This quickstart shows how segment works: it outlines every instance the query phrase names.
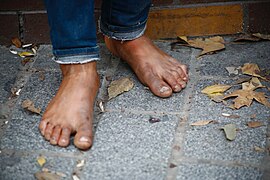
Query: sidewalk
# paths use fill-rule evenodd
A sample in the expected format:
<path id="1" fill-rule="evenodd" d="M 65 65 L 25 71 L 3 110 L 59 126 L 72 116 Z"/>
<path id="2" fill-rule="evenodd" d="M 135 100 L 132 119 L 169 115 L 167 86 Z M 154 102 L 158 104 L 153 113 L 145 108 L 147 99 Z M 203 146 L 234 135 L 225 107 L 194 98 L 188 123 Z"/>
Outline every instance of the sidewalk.
<path id="1" fill-rule="evenodd" d="M 46 161 L 44 168 L 53 172 L 61 173 L 64 179 L 72 179 L 73 173 L 82 180 L 94 179 L 98 180 L 109 179 L 156 179 L 182 180 L 187 179 L 198 180 L 205 179 L 209 180 L 216 179 L 242 180 L 269 179 L 270 175 L 269 139 L 270 133 L 269 125 L 270 109 L 256 102 L 249 107 L 244 107 L 239 110 L 233 110 L 212 101 L 200 91 L 205 87 L 217 83 L 230 82 L 237 79 L 236 76 L 229 76 L 225 68 L 229 66 L 241 66 L 245 63 L 256 63 L 261 68 L 270 68 L 270 41 L 254 43 L 238 44 L 227 44 L 225 50 L 212 55 L 204 55 L 201 60 L 195 59 L 200 51 L 183 46 L 172 51 L 168 42 L 155 42 L 160 48 L 189 66 L 190 81 L 186 89 L 167 99 L 162 99 L 154 96 L 148 89 L 141 85 L 136 77 L 125 63 L 114 57 L 101 45 L 102 62 L 98 63 L 98 70 L 101 76 L 102 85 L 97 100 L 106 100 L 106 91 L 110 80 L 115 80 L 121 77 L 131 77 L 135 84 L 133 89 L 105 103 L 105 113 L 101 113 L 97 106 L 95 110 L 95 133 L 93 146 L 89 151 L 83 152 L 76 149 L 72 144 L 67 148 L 61 148 L 51 145 L 43 139 L 38 130 L 38 126 L 41 116 L 29 113 L 21 107 L 22 100 L 29 99 L 44 111 L 48 102 L 55 93 L 60 83 L 61 75 L 57 65 L 51 61 L 51 45 L 41 45 L 34 61 L 23 67 L 20 62 L 21 58 L 11 54 L 6 47 L 0 45 L 0 72 L 1 76 L 0 83 L 1 92 L 0 99 L 1 104 L 0 135 L 0 179 L 6 180 L 15 179 L 35 179 L 34 174 L 42 170 L 36 159 L 41 155 L 45 157 Z M 220 128 L 229 123 L 234 123 L 239 130 L 235 141 L 228 141 Z M 250 121 L 253 114 L 257 114 L 255 120 L 263 122 L 264 126 L 256 128 L 247 128 L 246 124 Z M 190 126 L 190 124 L 201 120 L 214 120 L 218 123 L 201 126 Z M 11 87 L 23 88 L 18 97 L 9 98 Z M 223 117 L 222 113 L 237 114 L 241 118 L 234 119 Z M 160 122 L 154 123 L 149 122 L 150 117 L 160 118 Z M 255 145 L 267 150 L 263 152 L 253 150 Z M 79 168 L 75 165 L 85 159 L 85 164 Z M 266 95 L 270 97 L 270 91 L 266 91 Z"/>

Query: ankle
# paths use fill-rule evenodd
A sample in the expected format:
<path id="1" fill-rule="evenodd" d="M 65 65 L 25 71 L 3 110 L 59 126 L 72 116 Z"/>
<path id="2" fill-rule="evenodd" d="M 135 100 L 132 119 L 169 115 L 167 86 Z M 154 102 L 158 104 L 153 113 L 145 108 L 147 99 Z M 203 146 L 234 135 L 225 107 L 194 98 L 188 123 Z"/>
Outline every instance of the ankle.
<path id="1" fill-rule="evenodd" d="M 62 73 L 63 76 L 74 76 L 86 74 L 84 75 L 90 75 L 97 74 L 96 62 L 94 61 L 95 62 L 91 62 L 83 64 L 71 64 L 65 65 L 61 64 L 60 66 Z"/>

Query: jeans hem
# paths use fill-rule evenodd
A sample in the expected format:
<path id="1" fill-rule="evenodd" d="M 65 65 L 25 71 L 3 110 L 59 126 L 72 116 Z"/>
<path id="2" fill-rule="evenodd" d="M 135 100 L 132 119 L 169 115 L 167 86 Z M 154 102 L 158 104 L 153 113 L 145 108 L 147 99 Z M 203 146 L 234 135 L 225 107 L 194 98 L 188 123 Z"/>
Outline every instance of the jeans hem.
<path id="1" fill-rule="evenodd" d="M 101 59 L 97 56 L 99 55 L 79 55 L 77 56 L 70 56 L 58 58 L 56 57 L 53 58 L 54 61 L 59 64 L 83 64 L 94 61 L 98 61 Z"/>
<path id="2" fill-rule="evenodd" d="M 108 29 L 103 25 L 101 21 L 100 22 L 100 26 L 99 28 L 100 30 L 103 34 L 104 35 L 108 37 L 116 40 L 127 41 L 136 39 L 144 35 L 144 33 L 146 29 L 146 24 L 144 24 L 144 26 L 132 32 L 113 32 Z"/>

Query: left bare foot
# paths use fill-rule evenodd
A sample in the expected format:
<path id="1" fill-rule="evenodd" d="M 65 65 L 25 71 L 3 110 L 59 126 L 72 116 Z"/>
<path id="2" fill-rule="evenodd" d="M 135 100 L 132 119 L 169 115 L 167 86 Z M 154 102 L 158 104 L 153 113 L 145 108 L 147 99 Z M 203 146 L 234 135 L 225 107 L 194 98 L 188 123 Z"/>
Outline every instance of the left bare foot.
<path id="1" fill-rule="evenodd" d="M 141 37 L 130 41 L 120 41 L 112 39 L 105 37 L 105 42 L 108 49 L 115 55 L 119 57 L 128 63 L 131 67 L 139 79 L 144 85 L 148 86 L 153 93 L 157 96 L 162 97 L 167 97 L 171 96 L 173 92 L 179 92 L 185 87 L 188 80 L 188 73 L 187 66 L 182 64 L 161 50 L 152 43 L 145 35 Z"/>

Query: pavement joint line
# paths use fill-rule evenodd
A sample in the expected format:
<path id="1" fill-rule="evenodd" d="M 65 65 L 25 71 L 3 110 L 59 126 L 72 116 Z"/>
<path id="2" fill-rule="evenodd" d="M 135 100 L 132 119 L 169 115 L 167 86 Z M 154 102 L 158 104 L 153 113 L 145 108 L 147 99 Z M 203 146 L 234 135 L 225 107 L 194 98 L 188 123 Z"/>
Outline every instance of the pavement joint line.
<path id="1" fill-rule="evenodd" d="M 201 76 L 200 79 L 201 80 L 222 80 L 220 81 L 225 80 L 236 80 L 240 78 L 238 77 L 229 77 L 215 76 L 209 76 L 203 75 L 205 76 Z"/>
<path id="2" fill-rule="evenodd" d="M 182 112 L 176 112 L 160 111 L 148 111 L 134 110 L 124 109 L 120 110 L 114 109 L 107 109 L 104 111 L 109 112 L 121 112 L 119 113 L 128 112 L 134 114 L 143 114 L 148 115 L 146 114 L 153 115 L 158 115 L 156 114 L 161 115 L 184 115 L 184 113 Z"/>
<path id="3" fill-rule="evenodd" d="M 49 157 L 55 157 L 70 158 L 81 159 L 87 156 L 89 156 L 88 154 L 81 151 L 81 153 L 75 152 L 58 152 L 43 150 L 28 151 L 26 150 L 8 149 L 1 149 L 1 153 L 0 156 L 11 156 L 9 155 L 22 157 L 31 156 L 37 156 L 41 155 Z"/>
<path id="4" fill-rule="evenodd" d="M 188 157 L 182 156 L 178 164 L 174 164 L 177 166 L 187 164 L 206 164 L 219 166 L 234 167 L 247 167 L 263 169 L 261 166 L 262 165 L 257 163 L 253 163 L 242 161 L 231 161 L 221 160 L 205 159 L 201 159 L 190 157 Z"/>
<path id="5" fill-rule="evenodd" d="M 166 175 L 166 179 L 168 180 L 172 180 L 176 179 L 177 173 L 177 169 L 179 168 L 169 168 L 171 164 L 175 164 L 175 162 L 183 156 L 183 149 L 182 149 L 184 141 L 184 137 L 186 133 L 186 128 L 187 122 L 189 115 L 189 110 L 191 106 L 191 103 L 194 89 L 199 80 L 199 74 L 196 70 L 199 65 L 196 61 L 196 51 L 192 49 L 190 56 L 190 61 L 191 63 L 190 68 L 190 72 L 193 76 L 192 78 L 188 84 L 186 91 L 187 92 L 185 98 L 183 102 L 184 104 L 183 108 L 183 112 L 187 112 L 185 116 L 180 120 L 175 133 L 174 140 L 172 144 L 172 148 L 171 155 L 168 162 L 169 162 L 167 171 Z"/>

